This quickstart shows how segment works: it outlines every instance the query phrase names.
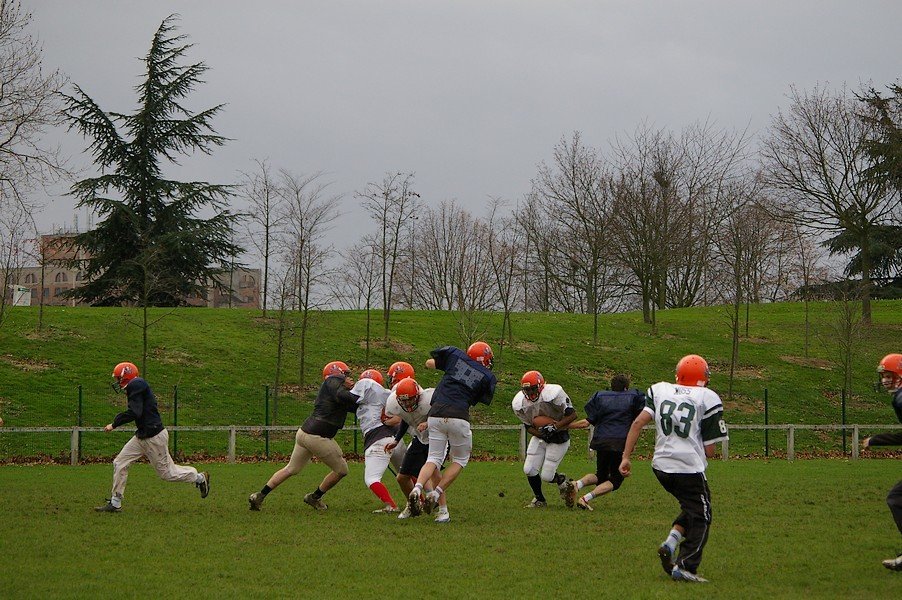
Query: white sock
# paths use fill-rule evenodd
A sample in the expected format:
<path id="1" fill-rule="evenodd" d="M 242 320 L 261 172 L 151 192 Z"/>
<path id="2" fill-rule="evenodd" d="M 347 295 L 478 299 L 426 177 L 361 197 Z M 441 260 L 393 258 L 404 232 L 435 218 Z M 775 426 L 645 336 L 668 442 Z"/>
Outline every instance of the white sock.
<path id="1" fill-rule="evenodd" d="M 576 489 L 578 491 L 582 489 L 585 485 L 581 480 L 577 480 L 575 483 Z"/>
<path id="2" fill-rule="evenodd" d="M 440 506 L 439 505 L 438 514 L 443 515 L 449 514 L 449 512 L 447 506 Z"/>
<path id="3" fill-rule="evenodd" d="M 590 492 L 583 496 L 583 500 L 587 503 L 591 501 L 596 496 L 592 495 L 594 494 Z"/>
<path id="4" fill-rule="evenodd" d="M 414 487 L 414 490 L 418 490 L 417 489 L 421 492 L 423 491 L 423 484 L 419 483 L 416 483 Z"/>
<path id="5" fill-rule="evenodd" d="M 675 552 L 683 538 L 682 534 L 676 529 L 672 529 L 669 534 L 663 545 L 665 545 L 672 551 L 670 552 Z"/>
<path id="6" fill-rule="evenodd" d="M 435 490 L 434 490 L 437 495 L 440 496 L 442 495 L 443 491 L 441 487 L 440 486 L 436 486 Z"/>
<path id="7" fill-rule="evenodd" d="M 121 508 L 122 500 L 121 496 L 113 495 L 111 499 L 110 498 L 110 503 L 113 507 L 117 508 Z"/>
<path id="8" fill-rule="evenodd" d="M 198 472 L 196 478 L 196 484 L 200 484 L 204 482 L 205 478 L 202 473 Z"/>

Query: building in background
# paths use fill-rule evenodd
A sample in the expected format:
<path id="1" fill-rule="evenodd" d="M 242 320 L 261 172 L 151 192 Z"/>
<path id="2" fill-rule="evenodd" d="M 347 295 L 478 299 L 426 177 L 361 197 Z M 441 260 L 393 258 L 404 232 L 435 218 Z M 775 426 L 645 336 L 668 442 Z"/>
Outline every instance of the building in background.
<path id="1" fill-rule="evenodd" d="M 52 306 L 84 304 L 63 296 L 65 292 L 83 285 L 86 274 L 83 269 L 71 266 L 73 261 L 84 261 L 90 258 L 89 254 L 75 244 L 73 231 L 41 236 L 36 245 L 37 265 L 19 267 L 7 277 L 8 287 L 6 293 L 9 297 L 13 292 L 12 288 L 20 288 L 18 295 L 22 295 L 21 287 L 28 288 L 31 305 L 43 304 Z M 207 299 L 198 296 L 187 298 L 186 303 L 190 306 L 249 308 L 260 308 L 261 295 L 260 290 L 261 270 L 238 267 L 215 278 L 225 289 L 221 290 L 211 281 L 207 282 Z"/>

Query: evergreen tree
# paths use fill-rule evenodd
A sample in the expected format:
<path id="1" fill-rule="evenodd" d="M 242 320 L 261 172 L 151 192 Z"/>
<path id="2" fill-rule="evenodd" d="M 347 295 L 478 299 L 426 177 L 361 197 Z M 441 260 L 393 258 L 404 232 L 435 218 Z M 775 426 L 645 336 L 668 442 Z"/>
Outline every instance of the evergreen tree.
<path id="1" fill-rule="evenodd" d="M 78 235 L 74 242 L 88 254 L 85 285 L 70 291 L 71 297 L 97 305 L 177 306 L 184 303 L 191 294 L 206 296 L 207 286 L 229 260 L 243 250 L 232 242 L 235 217 L 226 208 L 231 193 L 230 186 L 201 182 L 182 182 L 164 178 L 164 166 L 178 163 L 179 156 L 198 151 L 208 154 L 227 140 L 215 132 L 210 122 L 223 105 L 194 113 L 180 103 L 195 87 L 208 67 L 203 63 L 179 64 L 191 45 L 185 42 L 186 36 L 173 34 L 175 15 L 164 20 L 155 34 L 146 58 L 146 79 L 136 87 L 139 108 L 132 114 L 103 111 L 78 85 L 73 96 L 65 95 L 65 114 L 72 128 L 92 140 L 90 148 L 101 175 L 76 182 L 69 192 L 102 219 L 93 230 Z M 199 216 L 203 211 L 216 213 L 210 219 Z"/>

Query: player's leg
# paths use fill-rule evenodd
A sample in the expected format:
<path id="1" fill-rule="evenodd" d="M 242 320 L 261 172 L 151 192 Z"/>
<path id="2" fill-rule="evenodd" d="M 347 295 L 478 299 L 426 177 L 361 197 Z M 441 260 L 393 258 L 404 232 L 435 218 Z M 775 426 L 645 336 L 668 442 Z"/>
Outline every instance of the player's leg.
<path id="1" fill-rule="evenodd" d="M 318 510 L 327 510 L 327 505 L 321 499 L 325 493 L 331 489 L 348 474 L 348 466 L 341 449 L 337 442 L 331 438 L 325 438 L 318 436 L 308 435 L 307 445 L 311 450 L 314 456 L 318 458 L 331 469 L 314 492 L 308 493 L 304 498 L 304 502 Z"/>
<path id="2" fill-rule="evenodd" d="M 533 500 L 525 506 L 528 508 L 538 508 L 546 506 L 547 502 L 542 489 L 542 479 L 540 475 L 542 465 L 545 460 L 546 448 L 548 444 L 538 437 L 532 436 L 527 448 L 523 469 L 530 487 L 533 493 Z"/>
<path id="3" fill-rule="evenodd" d="M 428 445 L 421 443 L 418 438 L 414 438 L 406 452 L 404 459 L 399 469 L 397 477 L 397 481 L 408 498 L 413 490 L 415 481 L 427 459 L 429 449 Z M 411 505 L 409 501 L 407 505 L 399 515 L 398 519 L 405 519 L 416 515 L 412 514 Z"/>
<path id="4" fill-rule="evenodd" d="M 429 435 L 429 449 L 427 459 L 420 471 L 415 485 L 408 498 L 408 503 L 413 516 L 417 516 L 425 507 L 425 495 L 423 491 L 424 486 L 441 466 L 444 461 L 446 449 L 448 442 L 448 434 L 445 425 L 448 419 L 433 417 L 429 417 L 427 422 Z"/>
<path id="5" fill-rule="evenodd" d="M 133 436 L 122 448 L 113 461 L 114 472 L 113 477 L 113 484 L 110 498 L 106 504 L 94 508 L 100 512 L 117 512 L 121 509 L 121 505 L 127 481 L 129 468 L 131 464 L 142 458 L 144 454 L 143 449 L 137 437 Z"/>
<path id="6" fill-rule="evenodd" d="M 661 562 L 662 567 L 667 574 L 671 576 L 674 566 L 674 558 L 684 538 L 685 531 L 689 521 L 689 517 L 682 511 L 679 516 L 673 522 L 672 527 L 668 535 L 659 547 L 657 552 Z M 679 500 L 674 482 L 674 476 L 668 473 L 653 469 L 655 475 L 659 482 L 665 490 Z"/>
<path id="7" fill-rule="evenodd" d="M 472 450 L 472 434 L 470 423 L 464 419 L 448 418 L 445 424 L 450 453 L 451 463 L 443 472 L 439 485 L 436 489 L 439 493 L 449 488 L 469 462 Z M 432 445 L 430 440 L 430 460 L 432 460 Z"/>
<path id="8" fill-rule="evenodd" d="M 622 452 L 610 450 L 599 450 L 596 455 L 597 457 L 597 474 L 596 478 L 598 483 L 594 489 L 581 497 L 577 504 L 582 508 L 590 508 L 589 503 L 593 499 L 611 492 L 619 488 L 622 484 L 624 480 L 623 476 L 619 473 L 619 465 L 622 459 Z"/>
<path id="9" fill-rule="evenodd" d="M 902 534 L 902 481 L 899 481 L 890 491 L 887 497 L 887 503 L 898 529 Z M 886 568 L 896 571 L 902 571 L 902 554 L 899 554 L 896 558 L 884 560 L 882 563 Z"/>
<path id="10" fill-rule="evenodd" d="M 680 545 L 679 555 L 674 562 L 675 568 L 688 572 L 695 575 L 701 562 L 703 550 L 707 542 L 712 516 L 710 492 L 704 474 L 671 474 L 673 489 L 672 493 L 679 501 L 682 511 L 674 525 L 680 525 L 684 531 L 684 539 Z"/>
<path id="11" fill-rule="evenodd" d="M 385 445 L 395 439 L 390 436 L 373 442 L 365 451 L 365 461 L 364 480 L 365 484 L 371 491 L 383 504 L 382 508 L 374 512 L 397 512 L 397 506 L 386 486 L 382 483 L 382 479 L 391 459 L 391 454 L 385 451 Z"/>
<path id="12" fill-rule="evenodd" d="M 267 495 L 286 480 L 300 472 L 309 462 L 312 456 L 311 450 L 306 447 L 307 434 L 301 435 L 303 432 L 300 428 L 297 433 L 295 442 L 289 462 L 284 467 L 273 474 L 261 490 L 250 495 L 248 500 L 250 506 L 250 510 L 258 511 Z"/>
<path id="13" fill-rule="evenodd" d="M 168 448 L 169 432 L 165 429 L 154 437 L 141 440 L 148 460 L 156 471 L 159 477 L 165 481 L 192 483 L 201 490 L 201 497 L 206 497 L 209 491 L 209 473 L 199 473 L 194 467 L 177 465 L 172 458 Z"/>

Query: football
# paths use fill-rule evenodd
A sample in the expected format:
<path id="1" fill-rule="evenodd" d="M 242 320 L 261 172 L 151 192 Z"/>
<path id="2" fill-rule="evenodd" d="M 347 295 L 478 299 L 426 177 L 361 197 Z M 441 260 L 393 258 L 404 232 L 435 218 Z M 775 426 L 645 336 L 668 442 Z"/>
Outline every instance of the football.
<path id="1" fill-rule="evenodd" d="M 540 428 L 546 425 L 554 423 L 556 420 L 548 416 L 543 415 L 539 415 L 534 417 L 532 422 L 534 427 Z"/>

